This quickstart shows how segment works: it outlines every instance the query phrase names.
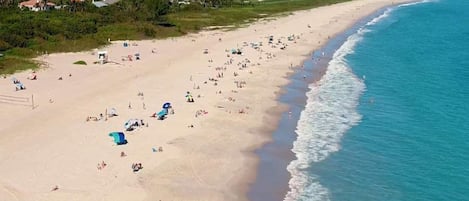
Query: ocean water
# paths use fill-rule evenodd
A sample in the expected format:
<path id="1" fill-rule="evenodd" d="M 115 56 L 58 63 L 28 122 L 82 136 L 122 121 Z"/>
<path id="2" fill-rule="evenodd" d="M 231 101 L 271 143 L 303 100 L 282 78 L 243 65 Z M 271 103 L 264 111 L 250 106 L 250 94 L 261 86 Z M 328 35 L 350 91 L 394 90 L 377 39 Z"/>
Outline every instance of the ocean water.
<path id="1" fill-rule="evenodd" d="M 287 168 L 291 175 L 289 190 L 284 200 L 289 201 L 307 201 L 324 200 L 347 201 L 375 201 L 379 200 L 392 201 L 424 201 L 428 200 L 443 201 L 469 201 L 469 0 L 430 0 L 387 8 L 372 19 L 356 28 L 333 55 L 325 75 L 320 81 L 309 85 L 306 104 L 299 117 L 295 132 L 297 136 L 292 149 L 296 159 L 289 164 Z"/>

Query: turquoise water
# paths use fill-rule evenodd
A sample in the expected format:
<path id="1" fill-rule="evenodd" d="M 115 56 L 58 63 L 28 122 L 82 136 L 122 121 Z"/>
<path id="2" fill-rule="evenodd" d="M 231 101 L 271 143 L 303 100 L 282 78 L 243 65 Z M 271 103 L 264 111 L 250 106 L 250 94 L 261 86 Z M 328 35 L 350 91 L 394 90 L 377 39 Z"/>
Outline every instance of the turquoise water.
<path id="1" fill-rule="evenodd" d="M 309 86 L 308 99 L 305 108 L 301 113 L 296 130 L 298 137 L 292 150 L 295 154 L 297 159 L 291 162 L 287 169 L 291 174 L 290 191 L 284 200 L 326 200 L 349 201 L 403 200 L 416 201 L 424 200 L 449 201 L 460 201 L 469 200 L 469 0 L 438 0 L 400 6 L 387 9 L 378 17 L 369 22 L 350 37 L 335 53 L 322 80 Z"/>

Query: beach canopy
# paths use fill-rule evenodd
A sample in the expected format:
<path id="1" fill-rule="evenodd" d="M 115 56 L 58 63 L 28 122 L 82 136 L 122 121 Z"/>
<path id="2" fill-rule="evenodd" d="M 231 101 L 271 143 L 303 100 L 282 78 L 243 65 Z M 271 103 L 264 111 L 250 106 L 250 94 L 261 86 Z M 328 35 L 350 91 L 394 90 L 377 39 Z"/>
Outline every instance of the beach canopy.
<path id="1" fill-rule="evenodd" d="M 163 109 L 167 109 L 171 107 L 171 103 L 167 102 L 165 103 L 164 103 L 162 107 Z"/>
<path id="2" fill-rule="evenodd" d="M 135 126 L 139 126 L 139 120 L 137 119 L 130 119 L 128 120 L 124 123 L 124 126 L 127 131 L 128 130 L 133 130 L 134 125 Z"/>
<path id="3" fill-rule="evenodd" d="M 108 112 L 108 114 L 110 117 L 117 116 L 118 116 L 117 112 L 115 108 L 110 108 Z"/>
<path id="4" fill-rule="evenodd" d="M 128 144 L 127 143 L 127 139 L 126 141 L 124 133 L 120 132 L 112 132 L 108 134 L 110 135 L 109 136 L 114 138 L 114 142 L 118 145 Z"/>
<path id="5" fill-rule="evenodd" d="M 162 109 L 158 114 L 157 112 L 157 117 L 159 120 L 163 120 L 166 116 L 168 114 L 168 110 L 166 109 Z"/>

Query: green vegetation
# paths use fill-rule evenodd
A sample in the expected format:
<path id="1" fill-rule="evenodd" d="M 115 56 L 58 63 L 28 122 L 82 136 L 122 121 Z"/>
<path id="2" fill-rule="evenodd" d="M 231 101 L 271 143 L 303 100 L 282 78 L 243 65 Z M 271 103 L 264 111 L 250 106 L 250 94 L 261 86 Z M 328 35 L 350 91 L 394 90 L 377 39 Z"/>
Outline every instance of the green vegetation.
<path id="1" fill-rule="evenodd" d="M 123 0 L 107 7 L 97 8 L 88 0 L 82 2 L 77 0 L 66 1 L 60 0 L 47 0 L 54 3 L 67 6 L 61 9 L 36 12 L 18 9 L 19 0 L 0 0 L 0 54 L 5 54 L 0 59 L 0 74 L 9 74 L 19 70 L 34 68 L 39 65 L 30 58 L 46 53 L 63 52 L 72 52 L 86 50 L 107 44 L 108 39 L 117 40 L 132 40 L 154 38 L 163 38 L 183 35 L 190 32 L 195 32 L 207 27 L 233 25 L 237 27 L 260 18 L 270 17 L 296 10 L 304 9 L 341 2 L 348 0 L 267 0 L 261 1 L 253 0 L 249 1 L 237 0 L 199 0 L 200 3 L 192 2 L 188 5 L 184 4 L 178 4 L 176 0 L 171 4 L 169 0 Z"/>
<path id="2" fill-rule="evenodd" d="M 72 64 L 81 65 L 86 65 L 88 64 L 84 61 L 80 60 L 75 62 Z"/>

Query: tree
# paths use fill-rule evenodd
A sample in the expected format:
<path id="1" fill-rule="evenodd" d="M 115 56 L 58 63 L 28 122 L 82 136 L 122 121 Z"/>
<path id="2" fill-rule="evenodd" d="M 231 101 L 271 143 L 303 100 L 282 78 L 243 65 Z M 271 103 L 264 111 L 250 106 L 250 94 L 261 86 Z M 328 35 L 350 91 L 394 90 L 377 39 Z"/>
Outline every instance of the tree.
<path id="1" fill-rule="evenodd" d="M 169 0 L 146 0 L 145 3 L 146 7 L 147 7 L 150 14 L 150 19 L 154 21 L 161 21 L 163 15 L 165 15 L 169 12 L 170 8 L 170 4 Z"/>
<path id="2" fill-rule="evenodd" d="M 16 7 L 20 1 L 21 0 L 0 0 L 0 8 L 3 8 Z"/>

